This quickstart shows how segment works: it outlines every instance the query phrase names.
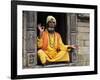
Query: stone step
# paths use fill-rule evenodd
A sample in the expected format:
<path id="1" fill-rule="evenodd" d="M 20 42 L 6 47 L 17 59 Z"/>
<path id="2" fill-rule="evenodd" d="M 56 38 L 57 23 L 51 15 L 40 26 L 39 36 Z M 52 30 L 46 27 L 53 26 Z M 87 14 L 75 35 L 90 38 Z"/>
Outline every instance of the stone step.
<path id="1" fill-rule="evenodd" d="M 42 66 L 40 65 L 35 66 L 35 68 L 49 68 L 54 67 L 58 67 L 71 66 L 75 66 L 75 63 L 64 63 L 60 64 L 50 64 Z"/>

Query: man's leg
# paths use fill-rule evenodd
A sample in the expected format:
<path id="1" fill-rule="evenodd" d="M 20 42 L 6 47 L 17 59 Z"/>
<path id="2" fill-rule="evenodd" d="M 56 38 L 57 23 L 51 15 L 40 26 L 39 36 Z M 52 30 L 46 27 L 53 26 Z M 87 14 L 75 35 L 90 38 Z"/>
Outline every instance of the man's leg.
<path id="1" fill-rule="evenodd" d="M 62 51 L 58 52 L 58 53 L 55 58 L 55 62 L 66 61 L 70 61 L 69 54 L 69 53 L 65 51 Z"/>
<path id="2" fill-rule="evenodd" d="M 46 62 L 46 56 L 47 56 L 43 50 L 41 49 L 39 50 L 38 51 L 38 55 L 42 64 L 45 64 Z"/>

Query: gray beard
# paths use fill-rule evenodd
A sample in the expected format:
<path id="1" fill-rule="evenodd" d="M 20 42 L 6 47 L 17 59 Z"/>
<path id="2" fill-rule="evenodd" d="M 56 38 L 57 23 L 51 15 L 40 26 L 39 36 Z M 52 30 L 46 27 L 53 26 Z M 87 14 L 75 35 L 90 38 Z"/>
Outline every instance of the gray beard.
<path id="1" fill-rule="evenodd" d="M 55 28 L 53 27 L 48 27 L 47 29 L 49 33 L 54 33 L 55 32 Z"/>

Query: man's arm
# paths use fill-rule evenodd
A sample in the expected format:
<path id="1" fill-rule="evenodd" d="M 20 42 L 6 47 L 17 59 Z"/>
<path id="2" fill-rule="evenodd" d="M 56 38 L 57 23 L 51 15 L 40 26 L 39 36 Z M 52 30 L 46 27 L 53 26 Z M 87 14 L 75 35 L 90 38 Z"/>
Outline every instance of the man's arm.
<path id="1" fill-rule="evenodd" d="M 59 49 L 65 51 L 66 49 L 66 48 L 63 42 L 62 43 L 62 39 L 59 33 L 57 33 L 58 41 Z"/>
<path id="2" fill-rule="evenodd" d="M 59 33 L 58 32 L 59 40 L 58 39 L 59 43 L 60 50 L 64 50 L 71 51 L 71 48 L 75 48 L 74 45 L 65 45 L 62 41 L 62 39 Z"/>
<path id="3" fill-rule="evenodd" d="M 42 36 L 44 31 L 44 26 L 41 26 L 41 24 L 38 24 L 38 28 L 40 32 L 38 33 L 40 33 L 38 37 L 37 38 L 37 42 L 38 48 L 41 48 L 43 44 Z"/>

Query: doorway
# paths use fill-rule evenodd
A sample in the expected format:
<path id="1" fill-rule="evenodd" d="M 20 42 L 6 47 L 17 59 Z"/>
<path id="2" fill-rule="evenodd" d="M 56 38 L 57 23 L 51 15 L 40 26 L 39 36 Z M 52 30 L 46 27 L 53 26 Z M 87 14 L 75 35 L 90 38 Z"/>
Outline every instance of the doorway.
<path id="1" fill-rule="evenodd" d="M 67 21 L 65 20 L 67 20 L 66 16 L 67 18 L 66 13 L 62 13 L 48 12 L 37 12 L 37 24 L 41 23 L 43 26 L 46 26 L 46 20 L 47 16 L 51 15 L 55 17 L 57 22 L 55 30 L 57 31 L 55 32 L 58 32 L 61 36 L 62 40 L 64 44 L 67 44 Z M 37 30 L 37 36 L 39 33 L 38 28 Z"/>

